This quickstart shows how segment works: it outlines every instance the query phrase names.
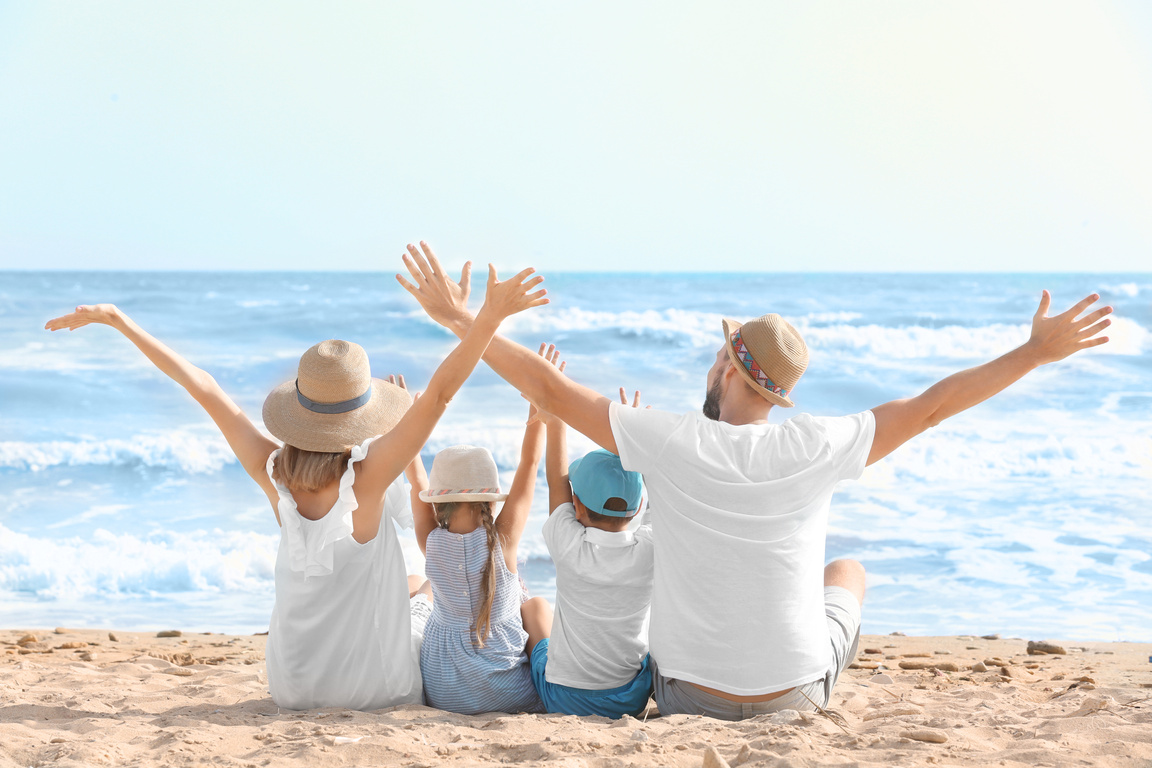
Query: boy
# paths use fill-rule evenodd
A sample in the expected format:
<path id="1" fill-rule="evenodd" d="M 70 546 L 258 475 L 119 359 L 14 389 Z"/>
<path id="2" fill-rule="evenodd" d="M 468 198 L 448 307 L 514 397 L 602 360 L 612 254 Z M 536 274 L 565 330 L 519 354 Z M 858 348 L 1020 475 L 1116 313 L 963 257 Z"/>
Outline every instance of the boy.
<path id="1" fill-rule="evenodd" d="M 652 687 L 647 634 L 653 586 L 653 554 L 651 526 L 647 523 L 632 531 L 627 528 L 642 507 L 643 485 L 640 473 L 624 471 L 617 456 L 598 449 L 573 462 L 566 471 L 566 425 L 554 416 L 542 414 L 547 426 L 546 474 L 549 490 L 550 517 L 543 527 L 543 536 L 556 567 L 556 606 L 550 639 L 539 640 L 531 655 L 532 676 L 539 694 L 549 712 L 619 718 L 626 714 L 637 716 L 646 709 Z"/>

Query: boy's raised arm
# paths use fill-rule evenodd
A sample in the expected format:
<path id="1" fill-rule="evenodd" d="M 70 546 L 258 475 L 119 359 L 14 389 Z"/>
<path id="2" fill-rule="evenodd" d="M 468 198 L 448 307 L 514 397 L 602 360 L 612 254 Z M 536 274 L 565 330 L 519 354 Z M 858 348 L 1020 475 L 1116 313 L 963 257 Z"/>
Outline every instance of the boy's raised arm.
<path id="1" fill-rule="evenodd" d="M 567 378 L 538 354 L 501 336 L 494 336 L 482 358 L 493 370 L 539 407 L 553 414 L 609 451 L 618 453 L 609 419 L 610 399 Z M 474 320 L 467 307 L 469 291 L 470 264 L 465 265 L 459 283 L 449 277 L 428 245 L 421 241 L 422 252 L 410 244 L 404 262 L 414 281 L 410 282 L 400 275 L 396 276 L 401 285 L 414 296 L 431 318 L 462 338 L 469 332 Z"/>
<path id="2" fill-rule="evenodd" d="M 548 511 L 550 516 L 560 505 L 572 502 L 572 493 L 568 475 L 567 425 L 559 418 L 547 411 L 540 409 L 537 416 L 546 426 L 545 470 L 549 496 Z M 561 361 L 557 367 L 559 352 L 554 346 L 541 343 L 538 354 L 555 366 L 560 373 L 565 372 L 566 362 Z"/>

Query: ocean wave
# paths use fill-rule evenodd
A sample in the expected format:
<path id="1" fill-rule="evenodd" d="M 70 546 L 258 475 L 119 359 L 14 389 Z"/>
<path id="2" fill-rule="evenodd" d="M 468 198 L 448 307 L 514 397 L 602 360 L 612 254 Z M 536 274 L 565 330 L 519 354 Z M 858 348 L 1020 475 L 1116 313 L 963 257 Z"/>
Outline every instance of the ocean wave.
<path id="1" fill-rule="evenodd" d="M 822 353 L 881 359 L 942 359 L 977 360 L 994 358 L 1022 344 L 1029 338 L 1030 323 L 997 323 L 969 326 L 955 324 L 938 327 L 923 325 L 888 326 L 878 324 L 852 325 L 862 315 L 846 313 L 818 313 L 789 319 L 800 331 L 814 354 Z M 718 348 L 721 314 L 678 309 L 612 312 L 569 309 L 514 316 L 504 329 L 521 337 L 533 335 L 545 339 L 583 332 L 612 332 L 621 336 L 633 336 L 675 343 L 701 350 Z M 1150 332 L 1128 317 L 1114 317 L 1107 333 L 1111 340 L 1105 351 L 1111 354 L 1139 355 L 1149 348 Z"/>
<path id="2" fill-rule="evenodd" d="M 75 599 L 89 596 L 103 598 L 159 595 L 177 593 L 272 592 L 274 583 L 274 571 L 279 535 L 242 531 L 200 531 L 185 533 L 114 534 L 99 528 L 88 537 L 42 538 L 13 531 L 0 524 L 0 591 L 31 594 L 40 599 Z M 400 540 L 409 572 L 423 573 L 423 558 L 411 535 Z"/>
<path id="3" fill-rule="evenodd" d="M 1088 430 L 1083 421 L 1064 413 L 1036 409 L 1027 422 L 965 417 L 962 423 L 940 426 L 915 438 L 888 457 L 867 469 L 859 482 L 872 487 L 902 486 L 932 488 L 940 483 L 961 482 L 975 490 L 998 481 L 1025 480 L 1031 482 L 1075 478 L 1140 483 L 1152 475 L 1152 440 L 1143 424 L 1112 418 L 1094 422 Z"/>
<path id="4" fill-rule="evenodd" d="M 0 525 L 0 589 L 35 594 L 43 598 L 73 598 L 86 595 L 119 595 L 267 589 L 272 583 L 278 536 L 236 531 L 184 534 L 115 535 L 99 528 L 88 538 L 39 538 L 12 531 Z"/>
<path id="5" fill-rule="evenodd" d="M 199 433 L 188 430 L 174 430 L 156 434 L 138 434 L 125 439 L 31 442 L 8 441 L 0 443 L 0 467 L 35 472 L 51 467 L 97 465 L 158 467 L 194 474 L 218 472 L 225 466 L 237 461 L 223 436 L 211 432 Z"/>
<path id="6" fill-rule="evenodd" d="M 1126 282 L 1126 283 L 1106 285 L 1101 286 L 1100 293 L 1105 296 L 1112 295 L 1112 296 L 1128 298 L 1136 298 L 1148 286 L 1142 286 L 1134 282 Z"/>
<path id="7" fill-rule="evenodd" d="M 627 336 L 639 336 L 677 340 L 694 347 L 704 348 L 717 345 L 722 314 L 676 309 L 614 312 L 586 310 L 573 307 L 543 312 L 525 313 L 514 316 L 505 322 L 503 329 L 510 334 L 524 335 L 535 334 L 548 338 L 561 334 L 594 331 L 611 331 Z"/>

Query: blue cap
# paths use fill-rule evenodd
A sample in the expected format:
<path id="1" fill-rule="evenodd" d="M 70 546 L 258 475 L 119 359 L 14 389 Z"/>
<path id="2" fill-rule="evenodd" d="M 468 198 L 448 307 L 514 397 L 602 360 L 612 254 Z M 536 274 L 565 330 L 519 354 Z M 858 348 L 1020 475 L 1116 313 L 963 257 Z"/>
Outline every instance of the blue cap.
<path id="1" fill-rule="evenodd" d="M 598 449 L 570 463 L 569 476 L 573 492 L 588 509 L 606 516 L 626 518 L 634 516 L 639 510 L 644 490 L 642 475 L 637 472 L 625 471 L 622 466 L 619 457 L 606 450 Z M 604 505 L 609 498 L 621 498 L 626 504 L 627 509 L 623 511 L 605 510 Z"/>

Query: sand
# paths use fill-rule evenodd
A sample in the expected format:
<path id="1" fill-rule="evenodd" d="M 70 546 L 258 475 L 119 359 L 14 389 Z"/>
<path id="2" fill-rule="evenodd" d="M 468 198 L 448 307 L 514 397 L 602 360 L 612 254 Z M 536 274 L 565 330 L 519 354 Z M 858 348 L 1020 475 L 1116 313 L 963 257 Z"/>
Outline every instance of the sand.
<path id="1" fill-rule="evenodd" d="M 555 715 L 456 715 L 416 705 L 366 713 L 334 708 L 296 712 L 279 710 L 267 695 L 263 637 L 198 634 L 161 638 L 155 633 L 61 630 L 0 630 L 0 767 L 137 765 L 292 766 L 489 766 L 521 763 L 571 767 L 644 766 L 1152 766 L 1152 644 L 1057 642 L 1066 654 L 1027 655 L 1027 640 L 947 637 L 865 636 L 856 667 L 840 679 L 828 714 L 784 712 L 735 723 L 685 715 L 659 716 L 652 704 L 646 719 L 613 720 Z"/>

